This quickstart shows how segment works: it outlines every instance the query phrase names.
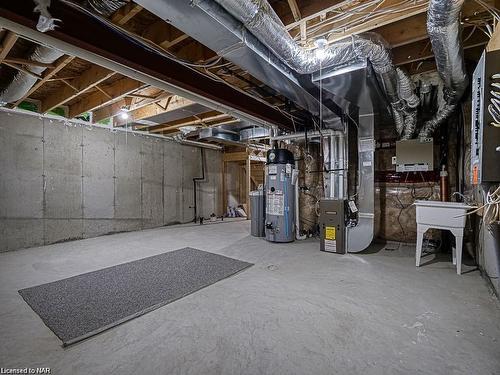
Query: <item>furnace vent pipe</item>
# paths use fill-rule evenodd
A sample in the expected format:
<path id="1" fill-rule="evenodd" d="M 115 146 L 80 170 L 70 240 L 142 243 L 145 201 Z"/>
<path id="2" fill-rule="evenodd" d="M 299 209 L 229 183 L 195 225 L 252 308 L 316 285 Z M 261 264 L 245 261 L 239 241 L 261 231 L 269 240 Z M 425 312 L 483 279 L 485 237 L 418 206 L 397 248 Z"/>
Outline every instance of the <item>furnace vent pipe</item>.
<path id="1" fill-rule="evenodd" d="M 26 71 L 18 71 L 11 82 L 0 92 L 0 105 L 4 106 L 9 103 L 13 103 L 24 97 L 37 81 L 37 75 L 40 75 L 48 68 L 44 67 L 24 65 L 23 67 Z M 44 46 L 37 46 L 32 54 L 27 58 L 30 60 L 46 64 L 50 64 L 54 62 L 64 54 L 61 51 Z M 29 72 L 34 74 L 27 73 Z"/>
<path id="2" fill-rule="evenodd" d="M 427 29 L 436 61 L 437 69 L 440 77 L 444 83 L 444 87 L 443 92 L 445 103 L 438 111 L 433 118 L 425 123 L 419 134 L 420 137 L 429 137 L 449 116 L 454 111 L 460 100 L 467 86 L 467 78 L 463 54 L 463 49 L 461 37 L 460 13 L 464 0 L 431 0 L 429 4 L 427 24 Z"/>

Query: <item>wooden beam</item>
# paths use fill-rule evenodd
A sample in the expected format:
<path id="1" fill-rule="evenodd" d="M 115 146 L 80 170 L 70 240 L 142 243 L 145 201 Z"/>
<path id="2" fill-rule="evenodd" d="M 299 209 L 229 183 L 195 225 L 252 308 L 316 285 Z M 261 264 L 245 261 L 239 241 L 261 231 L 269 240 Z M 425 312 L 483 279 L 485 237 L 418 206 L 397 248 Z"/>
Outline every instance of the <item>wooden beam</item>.
<path id="1" fill-rule="evenodd" d="M 145 86 L 144 83 L 125 77 L 124 77 L 103 88 L 97 92 L 96 92 L 69 106 L 69 117 L 72 118 L 86 112 L 94 110 L 98 108 L 119 100 L 125 96 Z M 94 121 L 99 121 L 103 119 L 96 120 L 94 117 Z"/>
<path id="2" fill-rule="evenodd" d="M 435 60 L 433 57 L 427 58 L 429 59 L 409 63 L 401 66 L 411 75 L 429 72 L 437 70 Z M 477 62 L 481 55 L 484 50 L 484 45 L 473 47 L 464 50 L 465 60 L 473 61 Z"/>
<path id="3" fill-rule="evenodd" d="M 40 80 L 34 84 L 28 92 L 20 99 L 13 104 L 12 107 L 16 107 L 30 96 L 47 82 L 49 81 L 58 73 L 72 61 L 75 57 L 71 56 L 64 55 L 57 60 L 54 64 L 55 68 L 45 71 L 44 75 L 42 80 Z"/>
<path id="4" fill-rule="evenodd" d="M 163 106 L 157 106 L 158 102 L 153 103 L 137 109 L 135 109 L 129 112 L 130 120 L 124 120 L 115 118 L 115 126 L 121 126 L 125 125 L 129 121 L 136 121 L 154 116 L 160 114 L 169 112 L 189 106 L 195 103 L 184 98 L 177 96 L 173 96 L 168 104 L 167 109 Z M 165 98 L 160 102 L 165 101 L 165 106 L 170 98 Z"/>
<path id="5" fill-rule="evenodd" d="M 0 63 L 4 61 L 10 51 L 15 44 L 18 38 L 18 36 L 14 33 L 10 31 L 9 30 L 3 39 L 1 47 L 0 56 Z"/>
<path id="6" fill-rule="evenodd" d="M 9 63 L 23 65 L 27 65 L 39 67 L 48 68 L 55 68 L 54 64 L 49 63 L 45 63 L 21 58 L 6 58 L 2 61 Z"/>
<path id="7" fill-rule="evenodd" d="M 246 151 L 243 151 L 239 152 L 235 152 L 227 153 L 223 153 L 223 161 L 226 162 L 245 161 L 248 159 L 248 155 Z"/>
<path id="8" fill-rule="evenodd" d="M 374 29 L 373 31 L 380 35 L 389 43 L 392 48 L 397 47 L 423 40 L 428 38 L 426 22 L 427 22 L 427 15 L 423 13 L 403 20 L 397 21 L 387 25 Z M 472 17 L 477 14 L 484 13 L 484 8 L 474 2 L 469 1 L 464 4 L 462 11 L 462 19 Z M 491 3 L 492 0 L 486 0 Z"/>
<path id="9" fill-rule="evenodd" d="M 400 47 L 394 48 L 392 51 L 394 65 L 398 66 L 431 58 L 434 56 L 429 38 L 421 41 L 416 42 Z M 479 30 L 475 30 L 473 34 L 468 39 L 464 41 L 463 45 L 464 49 L 468 49 L 487 44 L 489 38 L 484 33 Z M 471 28 L 466 28 L 462 34 L 465 38 L 471 32 Z"/>
<path id="10" fill-rule="evenodd" d="M 95 111 L 93 115 L 94 121 L 98 122 L 107 118 L 113 117 L 117 115 L 121 109 L 125 106 L 132 106 L 131 110 L 139 109 L 156 101 L 159 101 L 167 98 L 173 94 L 167 93 L 163 93 L 154 98 L 144 100 L 140 102 L 132 104 L 130 99 L 131 94 L 127 94 L 125 98 L 120 98 L 116 102 L 103 106 Z"/>
<path id="11" fill-rule="evenodd" d="M 79 95 L 93 87 L 103 82 L 115 74 L 114 72 L 96 65 L 94 65 L 82 73 L 79 77 L 69 81 L 69 86 L 55 92 L 42 100 L 41 112 L 45 113 L 75 98 Z M 73 86 L 76 90 L 76 91 L 72 89 Z"/>
<path id="12" fill-rule="evenodd" d="M 339 2 L 336 0 L 330 1 L 330 5 L 325 4 L 329 1 L 324 1 L 314 1 L 308 6 L 301 6 L 301 12 L 302 18 L 298 21 L 292 22 L 288 22 L 284 21 L 287 30 L 290 30 L 300 25 L 300 23 L 304 23 L 312 20 L 321 16 L 326 13 L 334 11 L 347 5 L 352 4 L 352 0 L 346 0 Z M 301 5 L 303 2 L 301 0 Z"/>
<path id="13" fill-rule="evenodd" d="M 172 133 L 179 131 L 179 128 L 187 126 L 195 126 L 202 125 L 205 127 L 213 127 L 223 125 L 227 125 L 241 122 L 239 119 L 235 119 L 228 115 L 224 114 L 220 114 L 212 117 L 201 119 L 196 119 L 184 122 L 176 125 L 172 125 L 164 128 L 161 133 L 165 134 Z M 154 129 L 149 131 L 152 133 L 157 133 L 161 131 L 159 131 Z"/>
<path id="14" fill-rule="evenodd" d="M 162 124 L 154 126 L 148 128 L 150 132 L 155 133 L 160 133 L 166 131 L 171 131 L 179 129 L 180 127 L 194 125 L 198 125 L 208 121 L 208 122 L 216 120 L 228 118 L 229 116 L 221 113 L 217 111 L 209 111 L 204 113 L 177 120 Z"/>
<path id="15" fill-rule="evenodd" d="M 295 21 L 299 21 L 301 18 L 301 13 L 297 3 L 296 0 L 288 0 L 288 3 L 294 19 Z"/>
<path id="16" fill-rule="evenodd" d="M 427 16 L 424 12 L 421 14 L 415 15 L 406 19 L 395 22 L 375 29 L 374 31 L 384 38 L 389 44 L 393 48 L 425 39 L 428 37 L 426 24 Z"/>
<path id="17" fill-rule="evenodd" d="M 131 2 L 116 11 L 111 17 L 111 22 L 112 22 L 118 25 L 124 25 L 136 15 L 143 9 L 140 5 Z"/>
<path id="18" fill-rule="evenodd" d="M 4 60 L 1 64 L 8 66 L 12 68 L 21 72 L 24 72 L 25 74 L 30 75 L 38 80 L 41 80 L 43 77 L 41 75 L 34 73 L 20 65 L 14 64 L 9 63 Z"/>
<path id="19" fill-rule="evenodd" d="M 185 40 L 190 37 L 186 34 L 161 20 L 152 24 L 143 32 L 142 36 L 165 49 L 171 48 Z"/>
<path id="20" fill-rule="evenodd" d="M 423 4 L 414 7 L 412 6 L 405 11 L 393 14 L 388 14 L 382 15 L 366 21 L 358 25 L 353 27 L 349 27 L 349 22 L 346 22 L 344 31 L 341 33 L 332 33 L 328 40 L 331 43 L 345 38 L 353 34 L 357 34 L 373 30 L 373 29 L 406 19 L 413 16 L 427 12 L 427 4 Z"/>

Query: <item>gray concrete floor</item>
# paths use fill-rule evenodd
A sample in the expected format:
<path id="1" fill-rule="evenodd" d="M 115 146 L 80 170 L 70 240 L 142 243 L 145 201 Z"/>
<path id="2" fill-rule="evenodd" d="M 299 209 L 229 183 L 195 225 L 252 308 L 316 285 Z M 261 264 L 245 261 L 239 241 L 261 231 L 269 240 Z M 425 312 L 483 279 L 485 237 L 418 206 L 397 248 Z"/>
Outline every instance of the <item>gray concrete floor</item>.
<path id="1" fill-rule="evenodd" d="M 286 245 L 272 244 L 249 236 L 248 221 L 198 226 L 188 225 L 112 235 L 0 254 L 0 367 L 51 367 L 53 374 L 386 374 L 500 374 L 500 306 L 477 271 L 457 276 L 452 265 L 446 260 L 415 269 L 412 248 L 390 251 L 384 250 L 362 255 L 338 255 L 319 252 L 316 239 Z M 68 348 L 62 348 L 59 340 L 19 296 L 17 290 L 179 248 L 189 246 L 253 262 L 253 267 L 177 301 Z"/>

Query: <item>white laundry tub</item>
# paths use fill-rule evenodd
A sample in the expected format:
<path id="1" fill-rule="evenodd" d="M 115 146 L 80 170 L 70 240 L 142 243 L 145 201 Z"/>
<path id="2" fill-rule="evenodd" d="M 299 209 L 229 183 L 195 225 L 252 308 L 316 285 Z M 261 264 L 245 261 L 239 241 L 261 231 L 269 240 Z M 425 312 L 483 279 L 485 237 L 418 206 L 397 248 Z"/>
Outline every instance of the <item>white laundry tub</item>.
<path id="1" fill-rule="evenodd" d="M 416 206 L 416 220 L 417 224 L 422 224 L 432 226 L 443 226 L 457 228 L 461 228 L 465 227 L 466 218 L 466 214 L 469 209 L 474 208 L 464 203 L 435 201 L 418 200 L 414 203 Z"/>

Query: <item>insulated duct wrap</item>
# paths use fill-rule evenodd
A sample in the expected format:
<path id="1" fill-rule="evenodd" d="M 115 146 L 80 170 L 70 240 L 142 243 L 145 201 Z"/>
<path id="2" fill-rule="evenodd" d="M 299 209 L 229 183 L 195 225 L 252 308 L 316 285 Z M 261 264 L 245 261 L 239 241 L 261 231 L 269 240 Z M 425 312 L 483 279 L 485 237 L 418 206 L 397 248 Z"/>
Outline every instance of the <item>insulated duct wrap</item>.
<path id="1" fill-rule="evenodd" d="M 110 16 L 112 14 L 122 7 L 128 3 L 128 1 L 122 0 L 87 0 L 84 4 L 87 8 L 92 9 L 102 15 L 106 17 Z"/>
<path id="2" fill-rule="evenodd" d="M 411 139 L 416 130 L 417 120 L 417 109 L 420 103 L 419 97 L 415 94 L 415 87 L 409 76 L 401 69 L 397 67 L 396 71 L 398 76 L 398 96 L 402 101 L 404 106 L 402 111 L 404 119 L 404 127 L 398 126 L 396 129 L 400 138 L 405 139 Z"/>
<path id="3" fill-rule="evenodd" d="M 428 11 L 427 28 L 435 58 L 438 72 L 444 83 L 444 87 L 443 91 L 445 103 L 439 110 L 433 118 L 425 123 L 419 134 L 420 137 L 428 137 L 442 124 L 455 109 L 467 86 L 467 78 L 464 61 L 461 34 L 460 13 L 464 0 L 431 0 Z"/>
<path id="4" fill-rule="evenodd" d="M 24 97 L 37 81 L 37 78 L 33 75 L 23 71 L 18 71 L 15 75 L 12 81 L 0 94 L 0 105 L 4 106 L 8 103 L 13 103 Z M 53 63 L 64 54 L 61 51 L 44 46 L 38 46 L 27 59 L 47 64 Z M 24 65 L 24 69 L 38 75 L 44 72 L 48 68 L 42 67 Z"/>
<path id="5" fill-rule="evenodd" d="M 397 114 L 404 109 L 397 93 L 398 81 L 398 75 L 393 65 L 390 50 L 384 40 L 376 34 L 370 33 L 355 35 L 347 39 L 331 44 L 319 53 L 315 50 L 311 50 L 300 47 L 287 32 L 284 25 L 266 0 L 215 0 L 218 4 L 239 21 L 260 41 L 291 68 L 301 74 L 310 74 L 326 67 L 350 65 L 368 58 L 376 72 L 389 100 L 397 127 L 403 127 L 402 119 L 405 115 Z M 199 4 L 202 0 L 196 0 L 194 4 Z"/>
<path id="6" fill-rule="evenodd" d="M 377 73 L 385 73 L 393 69 L 390 52 L 382 39 L 375 34 L 369 34 L 355 35 L 348 39 L 334 43 L 325 48 L 323 56 L 318 55 L 315 50 L 310 50 L 300 47 L 289 34 L 279 18 L 266 0 L 216 0 L 222 7 L 242 23 L 246 28 L 279 57 L 291 68 L 301 74 L 309 74 L 317 71 L 321 68 L 338 65 L 347 65 L 363 59 L 368 58 Z"/>

